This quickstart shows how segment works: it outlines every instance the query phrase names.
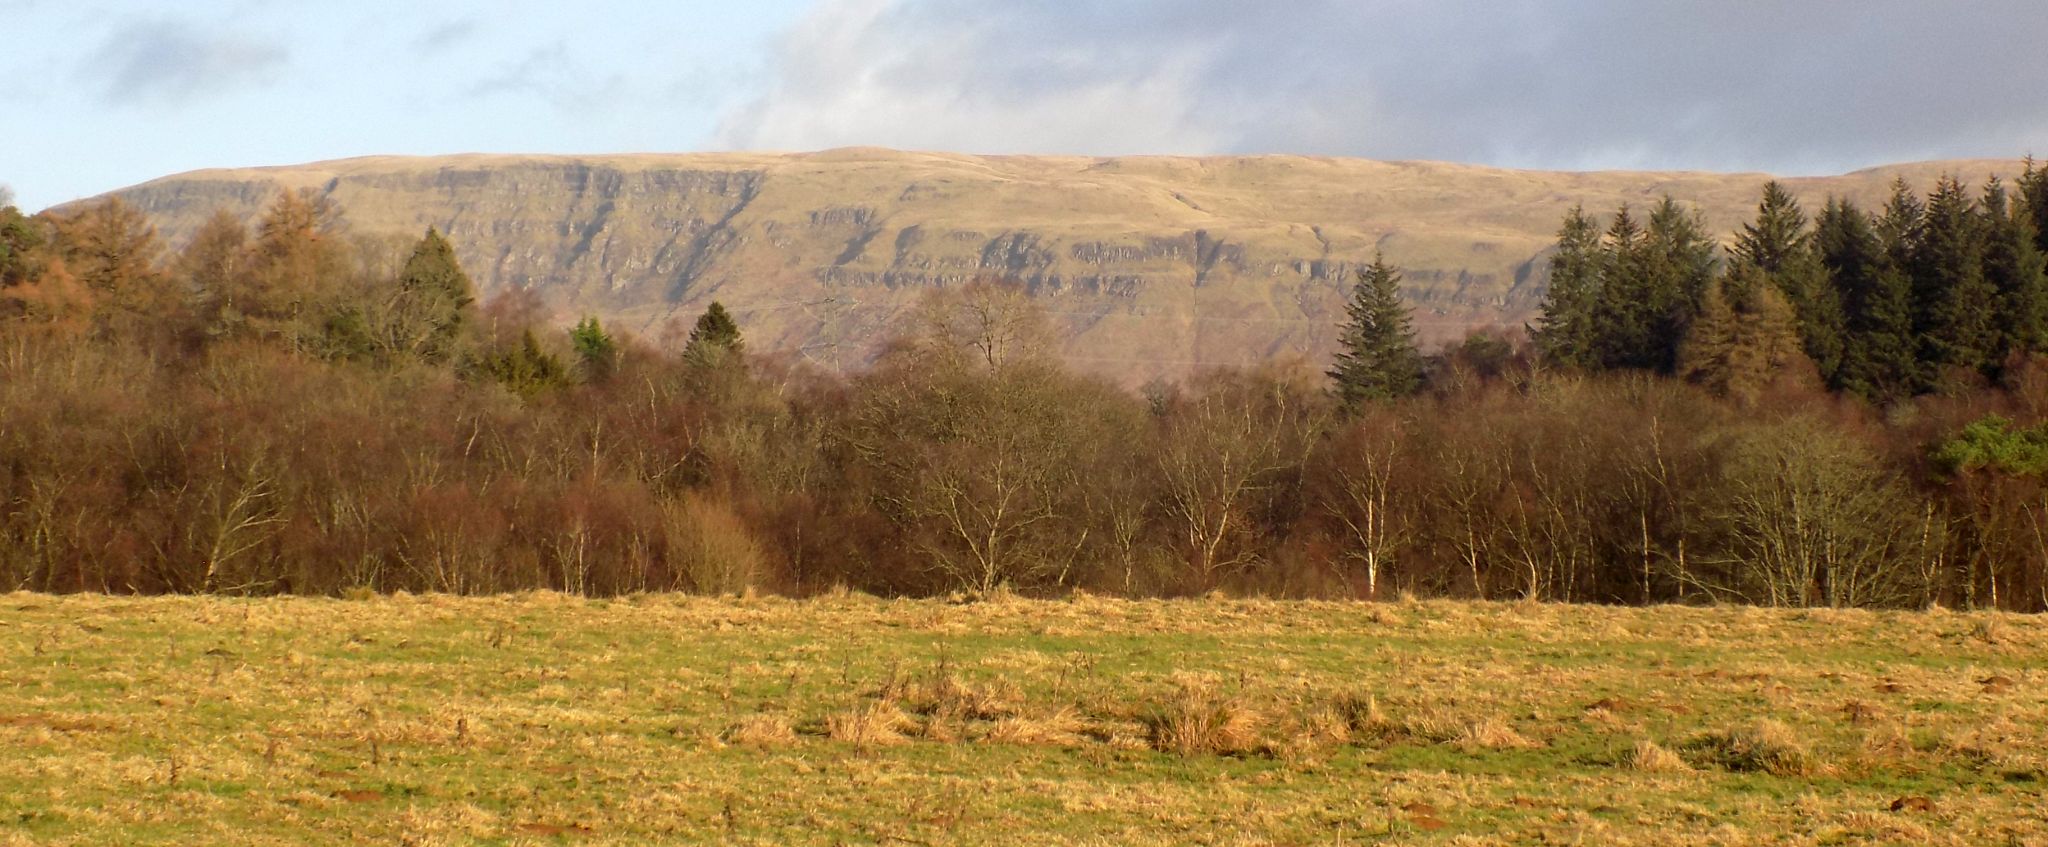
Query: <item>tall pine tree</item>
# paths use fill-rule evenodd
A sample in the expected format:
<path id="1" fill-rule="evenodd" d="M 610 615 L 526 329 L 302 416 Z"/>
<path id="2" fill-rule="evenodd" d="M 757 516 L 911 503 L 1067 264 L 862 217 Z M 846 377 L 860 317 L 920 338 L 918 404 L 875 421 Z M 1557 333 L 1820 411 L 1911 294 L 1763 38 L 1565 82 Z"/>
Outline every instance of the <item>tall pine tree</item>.
<path id="1" fill-rule="evenodd" d="M 1626 206 L 1619 210 L 1603 241 L 1600 265 L 1601 283 L 1595 313 L 1598 320 L 1595 346 L 1602 367 L 1672 372 L 1683 336 L 1692 318 L 1702 306 L 1717 269 L 1716 246 L 1705 234 L 1697 214 L 1682 207 L 1667 196 L 1653 209 L 1647 229 L 1640 227 Z"/>
<path id="2" fill-rule="evenodd" d="M 1571 369 L 1589 369 L 1598 364 L 1594 344 L 1597 333 L 1595 309 L 1599 299 L 1600 277 L 1600 234 L 1594 222 L 1584 214 L 1582 206 L 1575 206 L 1566 216 L 1558 234 L 1556 249 L 1550 260 L 1549 287 L 1537 323 L 1531 330 L 1532 340 L 1547 363 Z"/>
<path id="3" fill-rule="evenodd" d="M 685 362 L 701 367 L 712 367 L 741 360 L 739 356 L 743 349 L 743 340 L 736 322 L 721 303 L 714 301 L 694 325 L 686 343 L 682 355 Z"/>
<path id="4" fill-rule="evenodd" d="M 1658 271 L 1666 276 L 1657 285 L 1665 298 L 1666 320 L 1672 332 L 1668 345 L 1674 351 L 1686 324 L 1703 304 L 1707 293 L 1719 270 L 1717 241 L 1707 234 L 1702 218 L 1696 209 L 1683 207 L 1668 195 L 1662 198 L 1650 217 L 1648 233 L 1649 246 Z"/>
<path id="5" fill-rule="evenodd" d="M 2025 169 L 2018 185 L 2026 216 L 2033 222 L 2036 238 L 2036 246 L 2043 254 L 2048 254 L 2048 167 L 2040 166 L 2030 155 L 2025 162 Z"/>
<path id="6" fill-rule="evenodd" d="M 1422 370 L 1409 311 L 1399 296 L 1400 273 L 1385 262 L 1383 255 L 1376 254 L 1373 263 L 1359 274 L 1359 281 L 1346 308 L 1347 321 L 1340 330 L 1339 345 L 1334 366 L 1328 374 L 1335 383 L 1334 390 L 1343 405 L 1351 409 L 1366 401 L 1387 399 L 1410 394 L 1421 385 Z"/>
<path id="7" fill-rule="evenodd" d="M 1975 202 L 1957 179 L 1944 176 L 1928 199 L 1920 239 L 1911 261 L 1917 334 L 1923 362 L 1935 381 L 1972 372 L 1985 373 L 1994 365 L 1997 333 L 1992 314 L 1997 305 L 1997 291 L 1985 274 L 1986 234 Z"/>
<path id="8" fill-rule="evenodd" d="M 1594 305 L 1593 360 L 1602 369 L 1657 367 L 1657 358 L 1651 350 L 1658 329 L 1657 306 L 1650 288 L 1652 284 L 1646 235 L 1630 207 L 1619 207 L 1601 239 L 1596 271 L 1600 280 Z"/>
<path id="9" fill-rule="evenodd" d="M 1920 383 L 1912 314 L 1910 277 L 1890 256 L 1869 215 L 1844 200 L 1831 199 L 1818 219 L 1814 241 L 1819 260 L 1842 300 L 1845 331 L 1842 360 L 1829 385 L 1877 401 L 1891 401 L 1910 395 Z"/>
<path id="10" fill-rule="evenodd" d="M 1984 274 L 1997 294 L 1997 308 L 1994 322 L 1997 338 L 1993 351 L 1993 365 L 2004 364 L 2010 356 L 2029 354 L 2043 349 L 2048 337 L 2048 280 L 2044 280 L 2044 256 L 2038 245 L 2034 223 L 2023 202 L 2015 209 L 2002 183 L 1994 177 L 1987 186 L 1980 206 L 1985 241 Z"/>
<path id="11" fill-rule="evenodd" d="M 1755 222 L 1743 225 L 1731 250 L 1736 263 L 1752 267 L 1782 293 L 1798 316 L 1799 332 L 1806 353 L 1831 384 L 1842 361 L 1844 344 L 1843 309 L 1838 291 L 1830 283 L 1814 250 L 1805 214 L 1789 191 L 1776 180 L 1765 183 Z"/>
<path id="12" fill-rule="evenodd" d="M 453 355 L 467 325 L 474 296 L 471 281 L 460 266 L 451 244 L 431 226 L 409 256 L 399 275 L 397 313 L 391 323 L 391 341 L 394 346 L 427 362 L 445 361 Z"/>

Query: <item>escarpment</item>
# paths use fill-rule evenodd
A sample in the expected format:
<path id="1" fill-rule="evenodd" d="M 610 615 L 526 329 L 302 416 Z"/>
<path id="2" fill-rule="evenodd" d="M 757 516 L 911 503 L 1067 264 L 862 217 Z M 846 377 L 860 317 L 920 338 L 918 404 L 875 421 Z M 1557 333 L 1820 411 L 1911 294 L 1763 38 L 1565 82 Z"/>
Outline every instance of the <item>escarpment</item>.
<path id="1" fill-rule="evenodd" d="M 180 244 L 218 207 L 252 219 L 280 188 L 314 188 L 342 205 L 355 233 L 415 234 L 431 224 L 447 233 L 484 296 L 511 288 L 532 288 L 565 323 L 587 314 L 643 336 L 658 337 L 672 319 L 690 320 L 714 298 L 736 315 L 755 350 L 799 356 L 833 369 L 865 363 L 924 290 L 988 276 L 1021 283 L 1043 302 L 1071 364 L 1127 383 L 1287 355 L 1326 358 L 1354 275 L 1378 251 L 1405 271 L 1405 289 L 1426 347 L 1486 324 L 1519 325 L 1535 315 L 1547 283 L 1545 255 L 1561 216 L 1575 203 L 1602 214 L 1626 202 L 1643 207 L 1666 193 L 1698 208 L 1711 232 L 1728 233 L 1751 213 L 1765 174 L 1517 172 L 1461 165 L 1273 156 L 1189 158 L 992 157 L 857 149 L 805 154 L 373 157 L 277 168 L 200 171 L 114 192 L 151 215 L 170 244 Z M 1832 177 L 1785 180 L 1814 209 L 1829 194 L 1875 206 L 1895 176 L 1922 186 L 1944 172 L 1972 180 L 2017 172 L 2018 162 L 1968 161 L 1906 165 Z"/>

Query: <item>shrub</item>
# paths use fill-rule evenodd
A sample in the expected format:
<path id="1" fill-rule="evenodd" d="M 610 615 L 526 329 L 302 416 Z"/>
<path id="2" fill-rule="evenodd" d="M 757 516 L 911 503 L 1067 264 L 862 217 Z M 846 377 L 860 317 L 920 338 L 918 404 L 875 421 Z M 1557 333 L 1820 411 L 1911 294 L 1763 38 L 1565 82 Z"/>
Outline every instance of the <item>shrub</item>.
<path id="1" fill-rule="evenodd" d="M 725 504 L 694 494 L 664 504 L 662 511 L 666 531 L 667 559 L 680 588 L 702 594 L 738 594 L 756 586 L 767 570 L 765 553 L 741 520 Z"/>

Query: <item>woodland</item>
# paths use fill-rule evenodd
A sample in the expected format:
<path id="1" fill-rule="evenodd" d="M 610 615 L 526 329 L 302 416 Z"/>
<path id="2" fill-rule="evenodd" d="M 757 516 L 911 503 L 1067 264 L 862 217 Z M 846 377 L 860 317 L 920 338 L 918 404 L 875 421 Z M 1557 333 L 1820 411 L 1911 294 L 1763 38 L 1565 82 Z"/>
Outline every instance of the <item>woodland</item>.
<path id="1" fill-rule="evenodd" d="M 1131 390 L 1066 368 L 1031 293 L 997 278 L 929 291 L 867 368 L 845 375 L 746 347 L 745 328 L 718 304 L 649 338 L 627 337 L 590 318 L 558 323 L 532 291 L 510 290 L 481 301 L 442 234 L 398 238 L 350 233 L 343 210 L 315 191 L 284 192 L 252 223 L 221 212 L 186 244 L 165 245 L 140 211 L 112 198 L 31 216 L 0 208 L 0 590 L 223 595 L 554 591 L 600 596 L 655 592 L 812 594 L 847 589 L 886 595 L 1243 595 L 1334 598 L 1455 597 L 1608 603 L 2048 610 L 2048 170 L 2031 165 L 2014 186 L 1944 179 L 1923 194 L 1902 182 L 1881 210 L 1831 200 L 1812 215 L 1778 184 L 1763 185 L 1755 219 L 1734 233 L 1710 233 L 1682 202 L 1569 215 L 1561 224 L 1542 316 L 1529 327 L 1483 328 L 1437 352 L 1417 351 L 1397 267 L 1381 259 L 1359 277 L 1333 362 L 1281 359 Z"/>

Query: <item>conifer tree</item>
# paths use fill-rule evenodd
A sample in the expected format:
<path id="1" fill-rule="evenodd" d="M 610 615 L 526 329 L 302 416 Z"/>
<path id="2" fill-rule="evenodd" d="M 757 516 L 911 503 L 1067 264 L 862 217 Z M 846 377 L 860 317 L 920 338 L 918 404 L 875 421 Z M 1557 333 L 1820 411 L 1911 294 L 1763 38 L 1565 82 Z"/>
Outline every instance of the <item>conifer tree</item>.
<path id="1" fill-rule="evenodd" d="M 2025 162 L 2025 169 L 2018 185 L 2024 214 L 2033 222 L 2037 249 L 2048 255 L 2048 166 L 2041 166 L 2030 155 Z"/>
<path id="2" fill-rule="evenodd" d="M 601 382 L 608 379 L 617 367 L 619 356 L 618 343 L 602 327 L 597 317 L 589 316 L 580 321 L 570 332 L 572 347 L 576 353 L 585 380 L 591 382 Z"/>
<path id="3" fill-rule="evenodd" d="M 173 261 L 173 275 L 194 303 L 203 326 L 217 325 L 217 313 L 223 302 L 234 290 L 236 278 L 247 263 L 248 229 L 237 216 L 222 208 L 208 218 Z"/>
<path id="4" fill-rule="evenodd" d="M 1335 384 L 1335 391 L 1343 405 L 1350 409 L 1366 401 L 1392 398 L 1408 394 L 1420 387 L 1422 371 L 1408 308 L 1399 297 L 1400 273 L 1384 261 L 1383 255 L 1376 254 L 1373 263 L 1359 274 L 1359 281 L 1346 308 L 1347 320 L 1340 332 L 1335 366 L 1328 372 Z"/>
<path id="5" fill-rule="evenodd" d="M 2034 222 L 2021 202 L 2019 209 L 2013 206 L 2002 183 L 1994 177 L 1987 186 L 1980 206 L 1985 242 L 1984 274 L 1998 296 L 1994 324 L 1997 336 L 1993 352 L 1993 365 L 2005 362 L 2008 356 L 2042 350 L 2048 333 L 2048 280 L 2044 280 L 2044 256 L 2038 246 Z"/>
<path id="6" fill-rule="evenodd" d="M 1657 288 L 1665 299 L 1666 321 L 1672 333 L 1667 347 L 1674 352 L 1678 343 L 1677 338 L 1690 318 L 1701 306 L 1719 270 L 1717 242 L 1706 233 L 1705 226 L 1697 210 L 1683 207 L 1668 195 L 1662 198 L 1650 217 L 1648 232 L 1648 242 L 1658 271 L 1665 275 L 1659 282 Z"/>
<path id="7" fill-rule="evenodd" d="M 1776 287 L 1757 277 L 1744 282 L 1743 277 L 1756 277 L 1762 273 L 1754 265 L 1744 264 L 1733 269 L 1727 278 L 1711 286 L 1678 354 L 1677 375 L 1720 395 L 1748 405 L 1771 385 L 1810 378 L 1812 365 L 1803 352 L 1794 309 Z"/>
<path id="8" fill-rule="evenodd" d="M 1598 364 L 1594 347 L 1597 328 L 1595 310 L 1600 290 L 1600 235 L 1595 223 L 1583 213 L 1583 207 L 1575 206 L 1566 216 L 1559 232 L 1556 249 L 1551 258 L 1549 286 L 1538 321 L 1531 334 L 1539 352 L 1550 364 L 1573 369 L 1588 369 Z"/>
<path id="9" fill-rule="evenodd" d="M 1868 214 L 1842 199 L 1831 199 L 1818 220 L 1815 236 L 1815 251 L 1843 305 L 1844 334 L 1843 357 L 1829 385 L 1877 401 L 1895 400 L 1910 395 L 1920 382 L 1913 328 L 1910 279 L 1901 267 L 1891 260 Z"/>
<path id="10" fill-rule="evenodd" d="M 1921 237 L 1912 258 L 1914 309 L 1921 356 L 1932 378 L 1939 379 L 1943 372 L 1986 371 L 1994 364 L 1997 331 L 1992 321 L 1998 293 L 1984 273 L 1986 235 L 1975 203 L 1958 180 L 1944 176 L 1927 202 Z"/>
<path id="11" fill-rule="evenodd" d="M 1600 280 L 1594 307 L 1593 358 L 1603 369 L 1655 367 L 1654 357 L 1645 354 L 1656 331 L 1645 233 L 1631 209 L 1625 205 L 1619 207 L 1601 239 L 1596 272 Z"/>
<path id="12" fill-rule="evenodd" d="M 1925 233 L 1926 207 L 1901 176 L 1891 183 L 1891 192 L 1884 208 L 1877 220 L 1877 232 L 1889 259 L 1903 269 L 1909 269 Z"/>
<path id="13" fill-rule="evenodd" d="M 743 340 L 737 324 L 722 304 L 714 301 L 694 325 L 683 351 L 684 360 L 694 365 L 708 367 L 735 360 L 743 349 Z"/>
<path id="14" fill-rule="evenodd" d="M 1731 299 L 1739 299 L 1739 286 L 1724 280 L 1711 287 L 1681 348 L 1676 374 L 1680 378 L 1706 388 L 1718 396 L 1726 396 L 1732 368 L 1731 359 L 1741 323 Z M 1739 276 L 1749 272 L 1738 268 L 1733 275 Z"/>
<path id="15" fill-rule="evenodd" d="M 321 307 L 332 301 L 351 273 L 342 234 L 346 227 L 339 208 L 331 199 L 310 188 L 281 192 L 258 220 L 242 269 L 225 282 L 232 286 L 218 292 L 207 331 L 210 335 L 252 334 L 318 342 L 330 313 Z"/>
<path id="16" fill-rule="evenodd" d="M 510 391 L 523 397 L 531 398 L 543 392 L 567 384 L 567 371 L 556 357 L 542 348 L 531 329 L 523 331 L 517 346 L 495 352 L 482 358 L 479 364 L 482 371 Z"/>
<path id="17" fill-rule="evenodd" d="M 33 220 L 11 205 L 0 204 L 0 288 L 22 284 L 34 278 L 40 272 L 34 256 L 44 241 L 42 233 Z"/>
<path id="18" fill-rule="evenodd" d="M 398 307 L 393 323 L 394 345 L 428 362 L 443 362 L 453 354 L 467 324 L 470 309 L 475 300 L 471 281 L 461 267 L 451 244 L 431 226 L 409 256 L 398 278 Z"/>
<path id="19" fill-rule="evenodd" d="M 1805 214 L 1789 191 L 1776 180 L 1765 183 L 1755 223 L 1744 224 L 1731 250 L 1736 263 L 1751 266 L 1782 293 L 1798 315 L 1800 335 L 1807 353 L 1831 384 L 1843 358 L 1844 311 L 1838 291 L 1829 281 L 1815 252 Z"/>
<path id="20" fill-rule="evenodd" d="M 1768 274 L 1775 274 L 1795 265 L 1806 251 L 1808 236 L 1805 215 L 1796 200 L 1780 182 L 1773 180 L 1764 184 L 1755 222 L 1743 224 L 1731 249 L 1736 258 Z"/>
<path id="21" fill-rule="evenodd" d="M 1602 245 L 1600 295 L 1596 312 L 1600 337 L 1596 345 L 1603 367 L 1642 369 L 1668 373 L 1674 368 L 1681 339 L 1694 314 L 1702 305 L 1717 268 L 1714 243 L 1707 238 L 1697 216 L 1666 196 L 1652 212 L 1647 230 L 1640 227 L 1626 207 L 1619 210 Z"/>

